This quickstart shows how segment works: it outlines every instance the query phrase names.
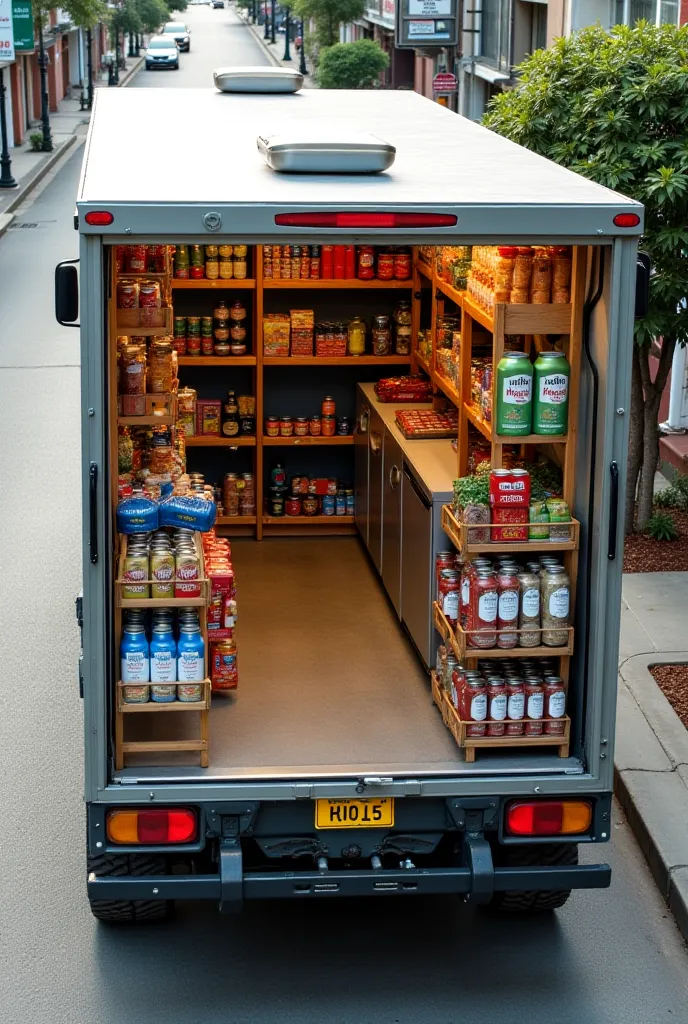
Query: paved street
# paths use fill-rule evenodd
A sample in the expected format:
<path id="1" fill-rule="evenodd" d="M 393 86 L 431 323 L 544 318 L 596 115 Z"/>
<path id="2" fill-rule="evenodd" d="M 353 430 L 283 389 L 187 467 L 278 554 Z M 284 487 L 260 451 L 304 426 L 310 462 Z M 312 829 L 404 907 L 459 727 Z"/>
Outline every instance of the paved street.
<path id="1" fill-rule="evenodd" d="M 82 720 L 76 680 L 78 634 L 72 610 L 80 579 L 80 477 L 78 331 L 58 327 L 53 321 L 53 273 L 56 262 L 78 255 L 72 217 L 83 150 L 81 146 L 46 182 L 42 192 L 18 211 L 16 223 L 0 241 L 0 387 L 1 550 L 0 775 L 4 784 L 0 810 L 0 1004 L 5 1024 L 348 1024 L 516 1024 L 650 1024 L 687 1019 L 688 963 L 686 949 L 617 806 L 611 846 L 582 853 L 584 861 L 610 857 L 614 873 L 611 891 L 577 893 L 565 909 L 549 919 L 492 919 L 452 898 L 252 905 L 238 918 L 220 918 L 212 905 L 182 905 L 171 923 L 140 928 L 98 926 L 89 913 L 85 892 L 85 819 L 82 801 Z M 265 63 L 261 50 L 232 12 L 192 7 L 182 16 L 192 27 L 192 53 L 183 56 L 180 73 L 140 72 L 133 86 L 156 88 L 210 85 L 212 68 L 224 62 Z M 182 124 L 174 152 L 184 152 Z"/>

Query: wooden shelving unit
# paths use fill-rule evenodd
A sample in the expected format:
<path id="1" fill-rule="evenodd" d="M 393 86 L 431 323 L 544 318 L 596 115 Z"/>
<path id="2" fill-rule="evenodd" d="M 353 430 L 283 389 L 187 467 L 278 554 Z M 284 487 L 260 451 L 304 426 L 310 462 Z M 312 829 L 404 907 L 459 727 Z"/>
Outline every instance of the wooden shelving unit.
<path id="1" fill-rule="evenodd" d="M 267 290 L 349 290 L 353 289 L 365 291 L 388 290 L 409 290 L 414 286 L 411 278 L 404 280 L 361 280 L 357 278 L 349 279 L 281 279 L 263 279 L 263 288 Z"/>
<path id="2" fill-rule="evenodd" d="M 362 356 L 326 357 L 311 356 L 263 357 L 262 364 L 266 366 L 298 367 L 309 366 L 346 366 L 350 367 L 366 365 L 387 366 L 405 366 L 410 364 L 412 356 L 379 356 L 366 355 Z"/>
<path id="3" fill-rule="evenodd" d="M 256 279 L 237 279 L 233 278 L 229 279 L 219 279 L 215 280 L 207 279 L 183 279 L 173 278 L 171 282 L 171 286 L 173 290 L 211 290 L 215 291 L 232 290 L 255 290 L 256 286 Z"/>
<path id="4" fill-rule="evenodd" d="M 200 367 L 204 368 L 215 367 L 225 367 L 229 368 L 241 366 L 255 367 L 257 363 L 257 359 L 255 355 L 237 356 L 230 356 L 225 357 L 207 356 L 178 356 L 178 365 L 181 367 Z"/>
<path id="5" fill-rule="evenodd" d="M 256 447 L 257 440 L 255 436 L 220 437 L 207 435 L 194 435 L 192 436 L 187 436 L 185 442 L 185 447 L 237 448 L 235 447 Z"/>
<path id="6" fill-rule="evenodd" d="M 570 540 L 535 539 L 519 542 L 507 542 L 499 541 L 477 542 L 471 539 L 471 533 L 489 531 L 491 536 L 492 531 L 499 528 L 498 524 L 469 525 L 460 521 L 451 506 L 445 505 L 442 510 L 442 524 L 444 531 L 450 538 L 459 551 L 465 554 L 487 553 L 496 555 L 510 553 L 533 554 L 545 552 L 560 552 L 577 550 L 579 546 L 580 524 L 578 520 L 572 518 L 570 524 Z"/>
<path id="7" fill-rule="evenodd" d="M 354 439 L 352 435 L 324 437 L 322 436 L 309 436 L 273 437 L 263 436 L 262 441 L 263 446 L 272 447 L 292 447 L 331 446 L 350 446 L 354 444 Z"/>

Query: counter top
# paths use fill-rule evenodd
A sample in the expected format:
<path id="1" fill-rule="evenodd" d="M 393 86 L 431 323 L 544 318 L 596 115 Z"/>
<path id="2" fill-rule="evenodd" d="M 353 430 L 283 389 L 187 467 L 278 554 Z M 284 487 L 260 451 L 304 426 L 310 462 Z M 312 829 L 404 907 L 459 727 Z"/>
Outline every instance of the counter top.
<path id="1" fill-rule="evenodd" d="M 450 502 L 453 497 L 453 481 L 457 476 L 457 455 L 448 439 L 424 440 L 407 440 L 396 425 L 395 415 L 397 408 L 412 409 L 431 408 L 432 403 L 381 403 L 377 400 L 374 390 L 374 383 L 358 385 L 371 406 L 382 419 L 387 429 L 402 450 L 405 459 L 428 495 L 434 501 Z"/>

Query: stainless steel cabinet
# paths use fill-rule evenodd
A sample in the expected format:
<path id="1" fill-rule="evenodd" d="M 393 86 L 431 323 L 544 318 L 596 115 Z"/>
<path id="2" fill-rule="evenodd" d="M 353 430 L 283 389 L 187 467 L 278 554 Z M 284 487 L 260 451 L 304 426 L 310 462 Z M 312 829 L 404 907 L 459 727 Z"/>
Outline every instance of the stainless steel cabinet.
<path id="1" fill-rule="evenodd" d="M 355 459 L 355 477 L 354 484 L 355 506 L 355 523 L 365 544 L 369 547 L 369 446 L 370 404 L 359 389 L 357 397 L 356 419 L 354 433 Z"/>
<path id="2" fill-rule="evenodd" d="M 398 615 L 401 615 L 401 596 L 402 576 L 401 553 L 402 519 L 402 475 L 403 457 L 401 449 L 387 430 L 384 435 L 383 452 L 383 501 L 382 556 L 382 577 L 387 592 Z"/>
<path id="3" fill-rule="evenodd" d="M 433 657 L 433 630 L 431 612 L 433 566 L 433 503 L 408 468 L 405 465 L 401 481 L 402 503 L 401 581 L 401 619 L 426 665 L 431 665 Z"/>
<path id="4" fill-rule="evenodd" d="M 382 532 L 383 500 L 383 447 L 385 431 L 384 424 L 381 417 L 371 408 L 368 432 L 369 452 L 368 491 L 368 533 L 367 544 L 370 555 L 379 572 L 382 568 L 383 541 Z"/>

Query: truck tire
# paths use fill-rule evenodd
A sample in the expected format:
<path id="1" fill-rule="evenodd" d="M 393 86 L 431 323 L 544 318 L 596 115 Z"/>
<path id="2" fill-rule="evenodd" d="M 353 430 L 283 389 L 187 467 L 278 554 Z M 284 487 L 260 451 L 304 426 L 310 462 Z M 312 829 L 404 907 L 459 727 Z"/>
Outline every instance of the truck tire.
<path id="1" fill-rule="evenodd" d="M 101 921 L 113 923 L 132 923 L 156 921 L 165 918 L 172 908 L 172 901 L 156 900 L 136 901 L 114 900 L 91 900 L 90 907 L 95 918 Z M 87 858 L 87 873 L 93 872 L 99 877 L 130 875 L 136 876 L 157 875 L 165 874 L 167 868 L 164 857 L 154 854 L 125 854 L 119 855 L 106 854 Z"/>
<path id="2" fill-rule="evenodd" d="M 495 865 L 509 867 L 542 865 L 573 866 L 578 865 L 578 849 L 576 844 L 553 843 L 549 844 L 518 846 L 502 846 L 493 848 Z M 539 913 L 550 912 L 564 906 L 571 894 L 571 890 L 551 891 L 539 891 L 512 891 L 496 892 L 484 909 L 492 913 Z"/>

